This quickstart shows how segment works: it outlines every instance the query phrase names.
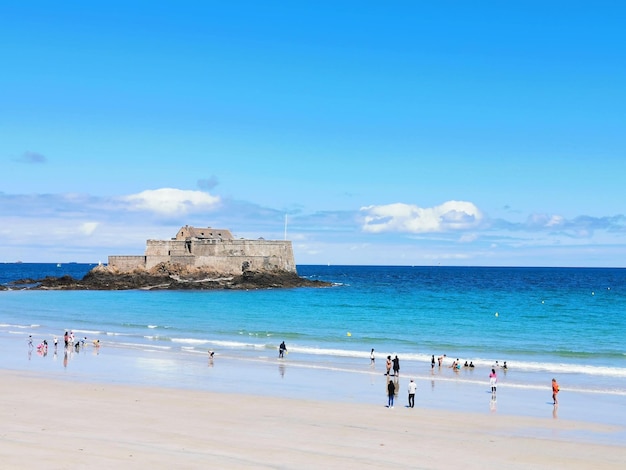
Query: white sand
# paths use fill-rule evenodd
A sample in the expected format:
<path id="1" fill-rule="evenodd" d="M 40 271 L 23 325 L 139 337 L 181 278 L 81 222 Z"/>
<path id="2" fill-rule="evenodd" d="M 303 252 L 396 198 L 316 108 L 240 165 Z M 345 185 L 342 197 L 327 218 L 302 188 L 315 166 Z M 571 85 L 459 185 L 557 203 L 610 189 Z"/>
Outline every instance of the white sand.
<path id="1" fill-rule="evenodd" d="M 624 433 L 620 427 L 554 419 L 465 413 L 399 406 L 393 409 L 373 405 L 299 400 L 187 390 L 88 383 L 35 377 L 28 372 L 0 371 L 2 386 L 2 404 L 0 408 L 0 467 L 10 469 L 36 468 L 57 469 L 109 469 L 150 468 L 155 469 L 236 468 L 447 468 L 550 469 L 625 468 L 626 446 L 586 443 L 585 437 L 600 433 Z"/>

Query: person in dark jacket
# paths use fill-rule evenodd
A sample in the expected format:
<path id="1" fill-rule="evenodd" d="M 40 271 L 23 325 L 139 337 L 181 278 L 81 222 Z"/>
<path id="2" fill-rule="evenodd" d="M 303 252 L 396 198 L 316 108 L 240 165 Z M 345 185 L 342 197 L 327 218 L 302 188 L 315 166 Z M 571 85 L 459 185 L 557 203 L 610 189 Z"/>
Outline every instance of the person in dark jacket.
<path id="1" fill-rule="evenodd" d="M 387 386 L 388 396 L 388 408 L 393 408 L 394 406 L 395 386 L 394 382 L 392 380 L 388 380 Z"/>
<path id="2" fill-rule="evenodd" d="M 396 355 L 393 360 L 393 368 L 394 374 L 397 378 L 399 375 L 400 367 L 399 360 L 398 356 Z"/>

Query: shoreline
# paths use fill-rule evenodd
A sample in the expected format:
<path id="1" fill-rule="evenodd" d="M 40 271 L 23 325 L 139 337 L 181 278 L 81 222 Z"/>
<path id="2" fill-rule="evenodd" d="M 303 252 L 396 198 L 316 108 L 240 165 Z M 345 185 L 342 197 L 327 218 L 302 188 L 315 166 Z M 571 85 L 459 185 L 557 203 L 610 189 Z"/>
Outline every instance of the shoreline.
<path id="1" fill-rule="evenodd" d="M 26 346 L 15 341 L 2 341 L 0 345 L 0 354 L 6 358 L 3 371 L 15 374 L 23 373 L 48 380 L 64 380 L 78 384 L 106 384 L 228 394 L 234 391 L 265 397 L 302 400 L 315 400 L 340 404 L 355 404 L 378 408 L 385 405 L 387 380 L 381 363 L 374 367 L 364 364 L 359 369 L 337 363 L 301 361 L 294 352 L 282 360 L 275 357 L 231 355 L 226 351 L 217 353 L 213 359 L 194 350 L 130 349 L 105 343 L 99 348 L 88 346 L 79 352 L 69 351 L 67 355 L 61 345 L 56 355 L 51 346 L 47 357 L 34 352 L 15 355 L 16 348 Z M 626 428 L 623 424 L 626 413 L 622 394 L 588 393 L 568 389 L 567 384 L 561 381 L 560 407 L 553 407 L 548 376 L 545 387 L 519 387 L 506 381 L 499 383 L 496 398 L 492 399 L 486 369 L 476 369 L 472 378 L 460 377 L 447 368 L 431 373 L 429 365 L 420 371 L 405 369 L 398 378 L 392 377 L 397 386 L 397 404 L 402 409 L 406 404 L 409 378 L 417 383 L 416 406 L 422 409 L 458 413 L 473 413 L 484 417 L 494 415 L 513 417 L 574 421 L 610 427 L 613 431 L 584 436 L 578 441 L 612 444 L 626 441 Z"/>
<path id="2" fill-rule="evenodd" d="M 483 468 L 503 465 L 507 468 L 621 468 L 626 455 L 624 445 L 596 443 L 595 435 L 624 432 L 619 427 L 571 420 L 430 409 L 417 403 L 413 410 L 398 406 L 392 410 L 383 406 L 383 395 L 379 406 L 317 399 L 313 391 L 309 399 L 261 395 L 247 391 L 246 380 L 240 380 L 238 389 L 224 392 L 97 382 L 37 376 L 34 371 L 10 371 L 2 369 L 3 405 L 0 409 L 4 464 L 9 468 L 20 468 L 24 463 L 45 465 L 49 468 L 110 468 L 113 464 L 127 468 L 195 468 L 209 464 L 230 468 L 321 468 L 340 465 L 344 468 L 378 468 L 401 464 L 405 468 Z"/>

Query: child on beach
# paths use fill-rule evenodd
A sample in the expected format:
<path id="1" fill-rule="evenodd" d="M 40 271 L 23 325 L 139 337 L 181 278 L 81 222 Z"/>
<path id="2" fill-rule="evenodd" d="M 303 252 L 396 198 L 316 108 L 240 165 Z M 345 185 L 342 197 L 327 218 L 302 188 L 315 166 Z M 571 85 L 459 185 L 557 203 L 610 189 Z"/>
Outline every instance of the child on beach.
<path id="1" fill-rule="evenodd" d="M 552 381 L 552 395 L 553 403 L 554 405 L 558 405 L 558 400 L 557 395 L 559 392 L 560 391 L 559 386 L 555 378 L 553 378 Z"/>
<path id="2" fill-rule="evenodd" d="M 497 380 L 497 376 L 494 368 L 492 368 L 492 370 L 489 376 L 491 389 L 492 395 L 495 395 L 496 393 Z"/>

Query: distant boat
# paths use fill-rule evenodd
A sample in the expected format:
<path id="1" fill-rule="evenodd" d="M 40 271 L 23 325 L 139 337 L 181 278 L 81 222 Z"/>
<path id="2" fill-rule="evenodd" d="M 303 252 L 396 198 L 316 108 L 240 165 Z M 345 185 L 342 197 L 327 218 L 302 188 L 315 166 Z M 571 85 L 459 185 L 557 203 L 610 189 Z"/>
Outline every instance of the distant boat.
<path id="1" fill-rule="evenodd" d="M 62 266 L 61 263 L 57 263 L 57 267 L 60 268 Z"/>

